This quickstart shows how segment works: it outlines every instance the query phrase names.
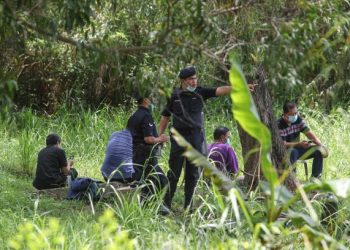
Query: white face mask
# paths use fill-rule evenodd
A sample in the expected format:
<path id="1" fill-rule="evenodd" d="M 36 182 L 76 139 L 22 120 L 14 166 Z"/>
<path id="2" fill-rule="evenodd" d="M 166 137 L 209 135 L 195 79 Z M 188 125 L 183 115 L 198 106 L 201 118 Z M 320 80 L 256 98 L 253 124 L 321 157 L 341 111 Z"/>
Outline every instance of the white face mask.
<path id="1" fill-rule="evenodd" d="M 194 92 L 196 89 L 196 87 L 193 87 L 189 85 L 189 87 L 188 85 L 186 89 L 191 92 Z"/>
<path id="2" fill-rule="evenodd" d="M 298 120 L 298 115 L 296 114 L 294 115 L 292 115 L 288 116 L 288 121 L 292 123 L 296 122 L 297 118 Z"/>
<path id="3" fill-rule="evenodd" d="M 152 112 L 154 112 L 155 108 L 155 106 L 152 102 L 149 106 L 149 110 Z"/>
<path id="4" fill-rule="evenodd" d="M 227 138 L 225 144 L 230 145 L 231 143 L 229 138 Z"/>

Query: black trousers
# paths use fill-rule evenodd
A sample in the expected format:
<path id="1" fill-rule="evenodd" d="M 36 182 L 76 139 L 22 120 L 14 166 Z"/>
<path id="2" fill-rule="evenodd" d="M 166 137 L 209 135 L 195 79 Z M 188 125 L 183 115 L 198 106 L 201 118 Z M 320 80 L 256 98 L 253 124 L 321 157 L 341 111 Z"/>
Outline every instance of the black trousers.
<path id="1" fill-rule="evenodd" d="M 158 164 L 158 147 L 153 145 L 142 144 L 138 144 L 133 146 L 133 160 L 135 173 L 133 175 L 133 179 L 141 182 L 146 185 L 144 189 L 143 187 L 142 194 L 147 195 L 154 194 L 160 191 L 168 185 L 167 179 L 163 171 Z"/>
<path id="2" fill-rule="evenodd" d="M 171 203 L 176 190 L 183 166 L 185 166 L 185 185 L 184 189 L 185 195 L 184 207 L 186 208 L 192 205 L 192 200 L 195 188 L 197 184 L 198 180 L 200 176 L 200 169 L 191 163 L 184 157 L 182 155 L 185 149 L 178 145 L 174 139 L 175 138 L 171 138 L 171 148 L 169 160 L 169 170 L 167 174 L 168 179 L 169 183 L 169 188 L 166 194 L 165 199 L 165 204 L 171 209 Z M 189 132 L 183 132 L 179 131 L 182 135 L 194 148 L 200 152 L 202 152 L 202 147 L 204 140 L 203 133 L 199 130 L 194 130 Z"/>
<path id="3" fill-rule="evenodd" d="M 65 187 L 67 183 L 67 177 L 64 175 L 62 174 L 58 176 L 53 181 L 52 179 L 48 180 L 41 180 L 37 178 L 34 179 L 33 184 L 34 187 L 39 190 L 50 189 Z"/>

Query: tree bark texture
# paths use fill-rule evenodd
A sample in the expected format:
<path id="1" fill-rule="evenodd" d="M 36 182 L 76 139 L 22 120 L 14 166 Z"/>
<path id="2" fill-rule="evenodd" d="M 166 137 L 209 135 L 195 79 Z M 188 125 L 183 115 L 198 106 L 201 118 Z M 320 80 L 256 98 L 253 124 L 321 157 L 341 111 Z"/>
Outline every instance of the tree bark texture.
<path id="1" fill-rule="evenodd" d="M 276 119 L 273 113 L 272 102 L 273 102 L 266 83 L 264 71 L 262 67 L 258 66 L 253 77 L 247 82 L 258 84 L 254 92 L 251 93 L 261 120 L 269 129 L 271 133 L 272 145 L 271 157 L 272 163 L 278 171 L 279 175 L 282 175 L 289 166 L 289 160 L 286 160 L 286 150 L 280 137 L 278 130 Z M 261 170 L 260 153 L 260 146 L 258 141 L 253 138 L 248 134 L 238 125 L 238 130 L 242 147 L 242 151 L 244 160 L 244 183 L 252 189 L 256 188 L 259 182 L 263 177 Z M 286 186 L 291 190 L 295 190 L 295 179 L 294 174 L 288 173 L 285 180 Z"/>

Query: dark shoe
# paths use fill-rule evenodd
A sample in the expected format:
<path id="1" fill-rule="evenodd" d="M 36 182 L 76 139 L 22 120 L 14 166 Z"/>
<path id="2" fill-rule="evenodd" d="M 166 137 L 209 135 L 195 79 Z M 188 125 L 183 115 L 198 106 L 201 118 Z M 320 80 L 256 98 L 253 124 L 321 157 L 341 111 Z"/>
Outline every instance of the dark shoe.
<path id="1" fill-rule="evenodd" d="M 161 204 L 158 209 L 158 214 L 162 215 L 163 216 L 167 216 L 171 214 L 171 212 L 169 208 L 162 204 Z"/>
<path id="2" fill-rule="evenodd" d="M 184 210 L 185 214 L 190 215 L 194 213 L 195 213 L 195 209 L 191 206 L 191 207 L 184 208 Z"/>

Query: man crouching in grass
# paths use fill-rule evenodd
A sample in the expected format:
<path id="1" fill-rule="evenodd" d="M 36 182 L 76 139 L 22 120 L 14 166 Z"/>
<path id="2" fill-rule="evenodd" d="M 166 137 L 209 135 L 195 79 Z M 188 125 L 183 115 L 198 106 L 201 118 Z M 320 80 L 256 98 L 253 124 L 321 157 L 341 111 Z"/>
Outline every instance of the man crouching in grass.
<path id="1" fill-rule="evenodd" d="M 67 162 L 65 151 L 61 147 L 61 141 L 60 137 L 56 134 L 49 134 L 46 139 L 46 147 L 41 150 L 38 154 L 36 173 L 35 178 L 33 182 L 34 187 L 39 190 L 56 188 L 65 186 L 68 174 L 69 174 L 74 163 L 72 159 Z"/>

